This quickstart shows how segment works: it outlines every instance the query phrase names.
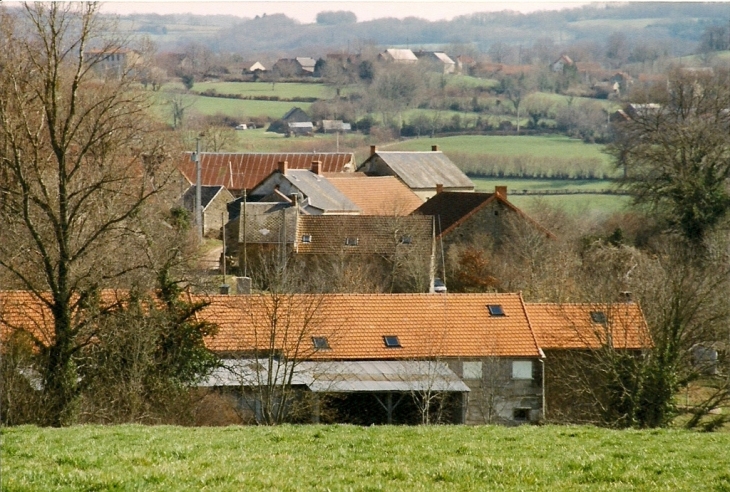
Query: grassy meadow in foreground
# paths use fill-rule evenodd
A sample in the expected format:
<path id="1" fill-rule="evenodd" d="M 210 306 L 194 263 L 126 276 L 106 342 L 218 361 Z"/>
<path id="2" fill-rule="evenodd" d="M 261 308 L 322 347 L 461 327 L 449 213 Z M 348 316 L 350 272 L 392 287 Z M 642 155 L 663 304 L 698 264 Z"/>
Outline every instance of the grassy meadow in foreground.
<path id="1" fill-rule="evenodd" d="M 645 431 L 614 431 L 589 427 L 525 426 L 519 428 L 448 426 L 415 427 L 312 426 L 197 428 L 123 426 L 84 426 L 61 429 L 24 427 L 2 429 L 2 487 L 4 491 L 103 490 L 195 491 L 260 490 L 296 491 L 305 490 L 469 490 L 549 490 L 553 491 L 596 490 L 695 490 L 730 491 L 730 434 L 705 434 L 667 430 Z"/>

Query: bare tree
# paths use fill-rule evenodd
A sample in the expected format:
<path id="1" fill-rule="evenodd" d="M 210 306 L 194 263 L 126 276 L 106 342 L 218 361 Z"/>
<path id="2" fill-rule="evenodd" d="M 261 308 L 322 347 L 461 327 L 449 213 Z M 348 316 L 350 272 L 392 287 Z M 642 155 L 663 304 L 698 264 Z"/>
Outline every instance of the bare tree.
<path id="1" fill-rule="evenodd" d="M 128 66 L 118 65 L 112 71 L 104 67 L 123 50 L 118 39 L 100 35 L 114 31 L 98 17 L 98 4 L 26 4 L 21 12 L 0 12 L 0 34 L 3 48 L 0 58 L 0 175 L 0 267 L 18 288 L 28 290 L 53 313 L 53 332 L 47 341 L 34 339 L 42 364 L 37 367 L 41 376 L 47 425 L 61 425 L 70 421 L 80 389 L 76 359 L 95 337 L 94 314 L 86 309 L 98 289 L 114 285 L 130 273 L 144 267 L 145 251 L 149 240 L 138 225 L 148 202 L 165 189 L 170 161 L 162 133 L 148 118 L 149 103 L 143 94 L 129 89 L 133 81 Z"/>
<path id="2" fill-rule="evenodd" d="M 250 345 L 250 359 L 246 365 L 231 368 L 241 385 L 244 400 L 254 414 L 257 423 L 264 425 L 276 425 L 293 418 L 308 408 L 297 407 L 299 391 L 295 385 L 302 363 L 310 359 L 318 350 L 327 348 L 327 344 L 333 342 L 334 333 L 322 333 L 320 326 L 326 313 L 324 296 L 320 294 L 300 294 L 304 277 L 275 251 L 259 262 L 261 268 L 257 270 L 254 280 L 257 284 L 266 286 L 266 290 L 245 298 L 243 309 L 251 336 Z"/>

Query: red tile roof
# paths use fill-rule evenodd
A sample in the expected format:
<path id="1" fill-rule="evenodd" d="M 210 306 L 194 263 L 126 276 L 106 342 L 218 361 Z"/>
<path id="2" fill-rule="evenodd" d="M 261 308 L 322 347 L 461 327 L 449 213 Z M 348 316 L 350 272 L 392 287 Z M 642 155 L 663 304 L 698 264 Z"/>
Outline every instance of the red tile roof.
<path id="1" fill-rule="evenodd" d="M 627 349 L 649 348 L 653 346 L 645 319 L 639 305 L 630 303 L 596 304 L 567 304 L 529 303 L 525 305 L 532 326 L 541 349 L 568 349 L 599 348 L 610 338 L 614 348 Z M 597 321 L 592 318 L 592 313 L 603 313 L 606 322 L 601 324 L 600 315 L 596 315 Z"/>
<path id="2" fill-rule="evenodd" d="M 344 360 L 367 359 L 395 359 L 449 357 L 539 357 L 539 351 L 525 312 L 520 294 L 339 294 L 323 296 L 295 295 L 278 298 L 279 335 L 275 337 L 277 348 L 298 354 L 299 358 Z M 210 349 L 220 353 L 248 353 L 258 344 L 260 349 L 268 346 L 268 337 L 275 298 L 267 294 L 246 296 L 215 296 L 210 298 L 211 304 L 202 311 L 201 316 L 220 325 L 217 335 L 205 341 Z M 331 350 L 314 351 L 311 336 L 327 337 Z M 490 303 L 502 305 L 506 316 L 490 316 L 487 307 Z M 383 336 L 398 336 L 401 348 L 387 348 Z M 313 303 L 318 307 L 314 312 L 310 309 Z M 288 329 L 288 338 L 282 334 Z"/>
<path id="3" fill-rule="evenodd" d="M 321 172 L 342 172 L 348 168 L 354 170 L 356 166 L 354 154 L 350 153 L 201 153 L 201 178 L 202 184 L 208 186 L 221 185 L 231 190 L 239 191 L 245 189 L 249 191 L 257 185 L 278 168 L 278 163 L 286 160 L 289 169 L 311 169 L 313 161 L 318 161 L 322 163 L 320 168 Z M 195 184 L 196 178 L 195 164 L 191 159 L 191 153 L 186 153 L 179 162 L 178 167 L 183 175 L 191 184 Z"/>
<path id="4" fill-rule="evenodd" d="M 368 176 L 360 172 L 356 173 L 329 173 L 324 176 L 338 189 L 362 210 L 362 215 L 408 215 L 424 202 L 407 186 L 394 176 Z"/>

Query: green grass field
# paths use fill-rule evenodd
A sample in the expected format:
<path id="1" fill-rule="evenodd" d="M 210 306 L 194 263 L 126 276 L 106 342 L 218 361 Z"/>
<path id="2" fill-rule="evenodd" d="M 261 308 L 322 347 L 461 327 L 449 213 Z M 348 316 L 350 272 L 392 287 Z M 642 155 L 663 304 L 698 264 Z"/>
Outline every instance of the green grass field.
<path id="1" fill-rule="evenodd" d="M 281 98 L 289 98 L 312 97 L 321 99 L 332 98 L 335 90 L 323 84 L 305 83 L 276 83 L 272 88 L 272 84 L 267 82 L 198 82 L 193 87 L 193 91 L 200 93 L 210 90 L 214 90 L 221 94 L 236 94 L 244 96 L 259 97 L 265 96 L 270 97 L 275 96 Z"/>
<path id="2" fill-rule="evenodd" d="M 513 156 L 518 155 L 530 155 L 549 158 L 575 158 L 598 159 L 607 164 L 611 162 L 608 156 L 602 152 L 603 146 L 595 144 L 587 144 L 579 140 L 561 136 L 476 136 L 468 135 L 431 138 L 412 139 L 387 146 L 387 150 L 430 150 L 430 145 L 437 145 L 444 153 L 455 152 L 477 154 L 487 154 Z"/>
<path id="3" fill-rule="evenodd" d="M 477 178 L 471 178 L 475 185 L 477 191 L 490 192 L 494 191 L 495 186 L 508 186 L 508 199 L 514 204 L 529 213 L 547 207 L 560 208 L 571 214 L 578 214 L 588 217 L 605 216 L 625 210 L 631 202 L 630 196 L 612 195 L 578 194 L 574 195 L 523 195 L 517 194 L 523 190 L 576 190 L 591 191 L 609 189 L 613 188 L 613 183 L 608 180 L 553 180 L 519 179 Z"/>
<path id="4" fill-rule="evenodd" d="M 84 426 L 61 429 L 25 427 L 2 429 L 2 489 L 6 491 L 112 491 L 129 490 L 162 491 L 298 491 L 307 490 L 360 491 L 503 490 L 598 491 L 608 490 L 729 491 L 730 483 L 730 434 L 703 434 L 669 430 L 643 431 L 615 431 L 590 427 L 524 426 L 520 428 L 448 426 L 415 427 L 359 426 L 307 426 L 196 428 L 123 426 Z"/>

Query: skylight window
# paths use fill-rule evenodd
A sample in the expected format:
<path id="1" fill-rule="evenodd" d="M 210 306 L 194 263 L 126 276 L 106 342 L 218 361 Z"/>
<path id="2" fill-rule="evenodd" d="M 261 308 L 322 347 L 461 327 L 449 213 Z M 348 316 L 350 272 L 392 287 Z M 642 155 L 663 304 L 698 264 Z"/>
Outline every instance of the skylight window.
<path id="1" fill-rule="evenodd" d="M 412 236 L 405 235 L 400 237 L 400 244 L 403 244 L 408 245 L 412 244 Z"/>
<path id="2" fill-rule="evenodd" d="M 312 338 L 313 345 L 316 350 L 326 350 L 332 348 L 329 346 L 328 339 L 325 337 L 315 337 L 317 336 L 313 337 Z"/>
<path id="3" fill-rule="evenodd" d="M 387 348 L 400 348 L 401 346 L 398 336 L 383 336 L 384 343 Z"/>
<path id="4" fill-rule="evenodd" d="M 607 319 L 605 312 L 599 311 L 592 311 L 590 314 L 591 319 L 593 323 L 602 324 L 606 325 Z"/>
<path id="5" fill-rule="evenodd" d="M 356 237 L 346 237 L 345 240 L 345 245 L 348 246 L 357 246 L 359 243 L 359 239 Z"/>
<path id="6" fill-rule="evenodd" d="M 505 316 L 505 313 L 501 305 L 487 305 L 487 308 L 489 312 L 490 316 Z"/>
<path id="7" fill-rule="evenodd" d="M 303 243 L 311 243 L 312 239 L 312 236 L 308 234 L 302 236 L 301 241 Z"/>

